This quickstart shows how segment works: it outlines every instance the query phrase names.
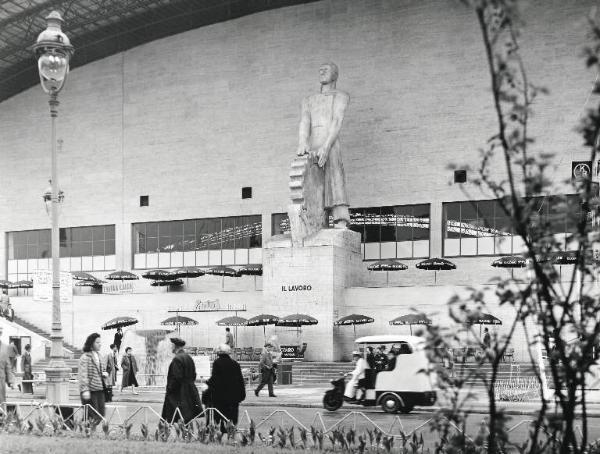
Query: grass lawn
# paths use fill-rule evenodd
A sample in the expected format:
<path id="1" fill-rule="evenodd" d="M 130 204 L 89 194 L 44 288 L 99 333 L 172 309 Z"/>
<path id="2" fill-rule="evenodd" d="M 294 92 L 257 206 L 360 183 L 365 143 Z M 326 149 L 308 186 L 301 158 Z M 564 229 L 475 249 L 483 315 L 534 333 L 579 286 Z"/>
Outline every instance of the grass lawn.
<path id="1" fill-rule="evenodd" d="M 18 435 L 0 434 L 0 453 L 21 454 L 37 454 L 41 453 L 48 454 L 68 453 L 73 454 L 135 454 L 139 453 L 148 454 L 185 454 L 190 453 L 223 454 L 240 452 L 244 454 L 261 453 L 268 449 L 270 453 L 276 454 L 284 451 L 258 446 L 242 448 L 224 445 L 218 446 L 214 444 L 204 445 L 197 442 L 188 444 L 184 443 L 162 442 L 150 442 L 123 440 L 115 440 L 57 437 L 49 437 L 30 435 Z"/>

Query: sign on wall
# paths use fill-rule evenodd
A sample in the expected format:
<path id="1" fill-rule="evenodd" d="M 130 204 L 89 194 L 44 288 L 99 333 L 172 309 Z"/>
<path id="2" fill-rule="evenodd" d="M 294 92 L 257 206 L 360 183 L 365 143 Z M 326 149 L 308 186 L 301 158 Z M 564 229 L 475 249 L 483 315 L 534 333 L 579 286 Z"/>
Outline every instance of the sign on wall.
<path id="1" fill-rule="evenodd" d="M 589 179 L 591 176 L 592 161 L 572 161 L 572 178 L 576 180 L 582 180 Z"/>
<path id="2" fill-rule="evenodd" d="M 33 297 L 34 301 L 43 301 L 52 302 L 52 270 L 37 270 L 33 272 Z M 60 272 L 60 302 L 70 303 L 73 299 L 73 279 L 71 273 L 67 272 Z"/>

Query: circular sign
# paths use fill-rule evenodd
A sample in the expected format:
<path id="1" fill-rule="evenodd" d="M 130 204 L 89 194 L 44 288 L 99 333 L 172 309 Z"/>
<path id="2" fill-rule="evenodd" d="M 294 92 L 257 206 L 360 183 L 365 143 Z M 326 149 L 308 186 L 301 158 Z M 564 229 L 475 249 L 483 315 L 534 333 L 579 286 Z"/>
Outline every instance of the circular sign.
<path id="1" fill-rule="evenodd" d="M 590 177 L 591 171 L 589 164 L 585 163 L 579 163 L 573 167 L 573 177 L 577 179 L 586 179 Z"/>

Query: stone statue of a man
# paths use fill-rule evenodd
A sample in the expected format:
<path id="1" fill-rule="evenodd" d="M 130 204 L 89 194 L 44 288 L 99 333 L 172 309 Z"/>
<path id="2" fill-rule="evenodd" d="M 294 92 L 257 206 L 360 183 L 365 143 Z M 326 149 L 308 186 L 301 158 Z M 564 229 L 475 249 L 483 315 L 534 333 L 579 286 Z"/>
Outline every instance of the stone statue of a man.
<path id="1" fill-rule="evenodd" d="M 344 117 L 345 111 L 350 99 L 348 94 L 335 88 L 338 75 L 338 66 L 331 62 L 320 65 L 319 72 L 321 88 L 319 93 L 308 96 L 302 101 L 302 110 L 299 131 L 299 145 L 297 151 L 298 156 L 308 154 L 310 158 L 316 159 L 319 167 L 324 169 L 324 207 L 332 215 L 335 228 L 347 228 L 350 222 L 349 207 L 346 191 L 345 179 L 340 142 L 338 138 Z"/>

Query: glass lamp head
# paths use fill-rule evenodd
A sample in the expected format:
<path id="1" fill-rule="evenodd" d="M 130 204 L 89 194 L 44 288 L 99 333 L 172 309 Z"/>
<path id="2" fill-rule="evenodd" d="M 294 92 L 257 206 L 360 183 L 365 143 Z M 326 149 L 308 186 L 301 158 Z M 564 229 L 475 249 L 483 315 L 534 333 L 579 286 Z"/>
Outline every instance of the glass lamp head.
<path id="1" fill-rule="evenodd" d="M 47 23 L 47 28 L 40 33 L 33 47 L 38 63 L 38 69 L 42 88 L 48 93 L 56 93 L 60 91 L 63 86 L 69 71 L 69 63 L 74 51 L 73 46 L 71 46 L 69 38 L 62 32 L 61 27 L 63 20 L 59 12 L 53 11 L 46 17 Z"/>
<path id="2" fill-rule="evenodd" d="M 49 186 L 45 190 L 42 196 L 45 206 L 47 214 L 50 216 L 52 211 L 53 196 L 52 185 L 52 180 L 49 180 Z M 55 200 L 59 204 L 58 206 L 59 208 L 64 200 L 64 192 L 58 188 L 58 195 Z"/>

